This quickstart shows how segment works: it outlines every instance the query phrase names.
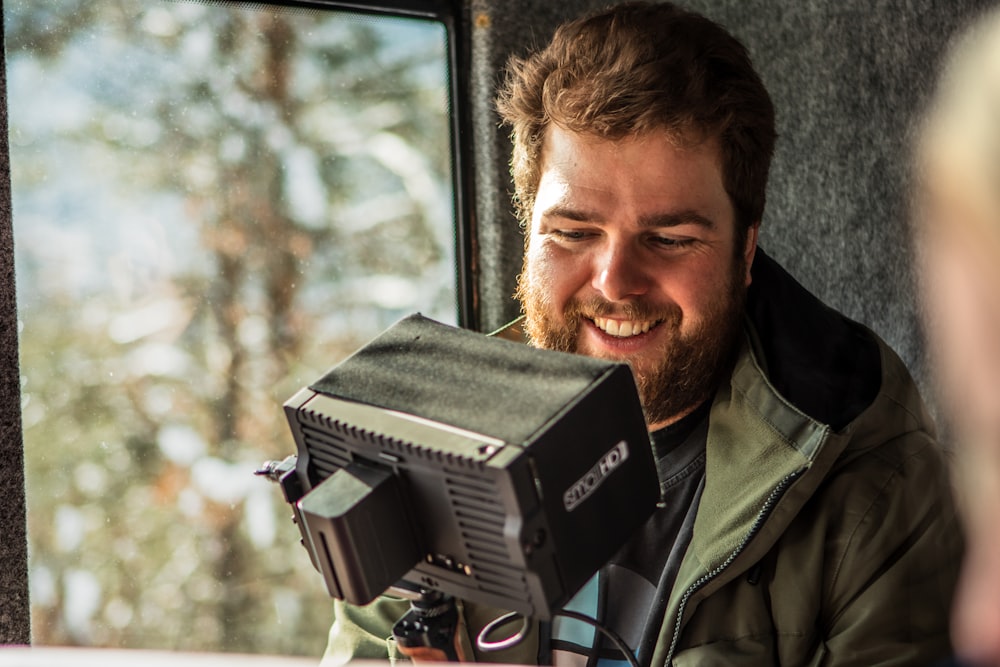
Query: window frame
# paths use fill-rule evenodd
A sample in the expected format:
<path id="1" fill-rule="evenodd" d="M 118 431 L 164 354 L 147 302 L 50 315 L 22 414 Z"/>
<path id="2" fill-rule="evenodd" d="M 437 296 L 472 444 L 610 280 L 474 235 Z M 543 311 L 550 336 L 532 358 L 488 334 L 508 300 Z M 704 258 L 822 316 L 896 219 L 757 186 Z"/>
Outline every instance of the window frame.
<path id="1" fill-rule="evenodd" d="M 464 20 L 462 0 L 379 0 L 375 2 L 360 0 L 252 0 L 265 5 L 318 9 L 337 9 L 366 14 L 431 19 L 442 23 L 446 29 L 449 82 L 449 118 L 451 141 L 452 182 L 454 195 L 453 210 L 455 224 L 456 290 L 457 321 L 461 327 L 479 331 L 482 325 L 478 305 L 478 284 L 476 271 L 477 239 L 473 174 L 474 156 L 471 141 L 472 133 L 471 92 L 471 39 Z M 225 4 L 233 0 L 202 0 L 211 4 Z"/>

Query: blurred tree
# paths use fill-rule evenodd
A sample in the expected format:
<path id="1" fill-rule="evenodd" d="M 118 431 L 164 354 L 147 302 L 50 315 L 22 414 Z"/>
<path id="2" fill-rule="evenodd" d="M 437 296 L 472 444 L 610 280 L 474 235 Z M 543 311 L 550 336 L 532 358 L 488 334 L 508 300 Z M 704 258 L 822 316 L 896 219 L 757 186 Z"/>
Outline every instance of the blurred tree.
<path id="1" fill-rule="evenodd" d="M 250 3 L 7 0 L 5 9 L 15 230 L 21 335 L 34 639 L 36 643 L 319 654 L 326 639 L 329 602 L 276 489 L 251 475 L 257 463 L 293 452 L 280 403 L 402 315 L 417 310 L 449 322 L 456 318 L 444 28 L 431 22 L 361 18 L 317 10 L 268 8 Z"/>

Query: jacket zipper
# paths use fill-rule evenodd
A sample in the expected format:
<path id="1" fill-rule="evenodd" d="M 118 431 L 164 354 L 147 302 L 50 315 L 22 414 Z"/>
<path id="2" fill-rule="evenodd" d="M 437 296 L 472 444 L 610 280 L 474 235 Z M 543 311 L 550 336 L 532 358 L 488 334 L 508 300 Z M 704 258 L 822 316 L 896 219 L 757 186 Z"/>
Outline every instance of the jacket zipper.
<path id="1" fill-rule="evenodd" d="M 760 529 L 778 501 L 787 489 L 807 468 L 802 468 L 785 476 L 769 494 L 747 533 L 736 548 L 727 558 L 724 562 L 695 581 L 685 592 L 680 601 L 675 622 L 674 630 L 668 654 L 664 663 L 664 667 L 670 667 L 679 639 L 684 612 L 687 604 L 692 595 L 727 569 L 746 547 Z"/>

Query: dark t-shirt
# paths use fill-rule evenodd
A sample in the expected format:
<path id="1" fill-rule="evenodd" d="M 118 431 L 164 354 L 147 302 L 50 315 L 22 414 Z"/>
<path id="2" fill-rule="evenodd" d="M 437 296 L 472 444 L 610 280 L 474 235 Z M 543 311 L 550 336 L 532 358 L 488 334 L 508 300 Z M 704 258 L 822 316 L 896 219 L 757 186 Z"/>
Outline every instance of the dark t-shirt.
<path id="1" fill-rule="evenodd" d="M 653 515 L 604 567 L 584 587 L 564 608 L 589 616 L 619 635 L 644 664 L 648 661 L 661 624 L 665 605 L 684 554 L 691 540 L 694 520 L 704 483 L 705 451 L 710 403 L 705 404 L 679 422 L 651 433 L 661 489 L 661 501 Z M 553 664 L 561 665 L 610 667 L 617 664 L 627 664 L 623 655 L 592 626 L 582 621 L 557 616 L 553 621 L 551 645 Z"/>

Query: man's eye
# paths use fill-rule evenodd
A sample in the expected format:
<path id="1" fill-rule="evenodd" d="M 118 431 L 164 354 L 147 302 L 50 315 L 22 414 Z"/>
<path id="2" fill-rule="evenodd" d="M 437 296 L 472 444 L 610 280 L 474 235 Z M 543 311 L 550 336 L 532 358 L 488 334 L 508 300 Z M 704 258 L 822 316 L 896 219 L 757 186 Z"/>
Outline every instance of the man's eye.
<path id="1" fill-rule="evenodd" d="M 552 232 L 557 238 L 568 240 L 580 240 L 585 238 L 587 234 L 581 230 L 569 230 L 557 229 Z"/>
<path id="2" fill-rule="evenodd" d="M 694 239 L 684 238 L 662 237 L 653 237 L 652 242 L 657 245 L 669 248 L 681 248 L 692 245 L 695 241 Z"/>

